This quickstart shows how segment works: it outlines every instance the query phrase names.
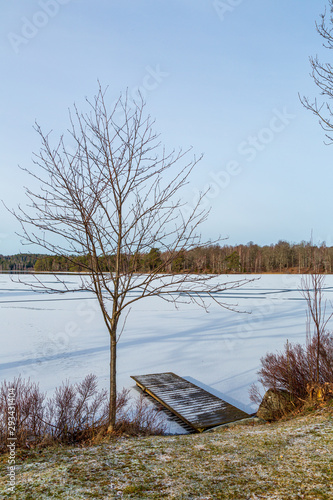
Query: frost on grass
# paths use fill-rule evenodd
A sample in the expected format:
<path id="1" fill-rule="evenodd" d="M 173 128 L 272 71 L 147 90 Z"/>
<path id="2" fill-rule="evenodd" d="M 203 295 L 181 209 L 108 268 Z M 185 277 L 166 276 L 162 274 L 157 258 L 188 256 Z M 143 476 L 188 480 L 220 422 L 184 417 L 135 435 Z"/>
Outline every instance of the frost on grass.
<path id="1" fill-rule="evenodd" d="M 135 438 L 123 438 L 88 448 L 60 448 L 46 449 L 40 452 L 22 452 L 17 461 L 17 497 L 21 499 L 40 498 L 88 499 L 93 498 L 192 499 L 206 500 L 211 499 L 311 499 L 316 500 L 333 498 L 333 409 L 288 421 L 258 426 L 240 426 L 199 435 Z M 5 489 L 5 477 L 0 482 L 1 498 L 10 498 Z M 2 456 L 2 464 L 6 466 L 6 457 Z"/>

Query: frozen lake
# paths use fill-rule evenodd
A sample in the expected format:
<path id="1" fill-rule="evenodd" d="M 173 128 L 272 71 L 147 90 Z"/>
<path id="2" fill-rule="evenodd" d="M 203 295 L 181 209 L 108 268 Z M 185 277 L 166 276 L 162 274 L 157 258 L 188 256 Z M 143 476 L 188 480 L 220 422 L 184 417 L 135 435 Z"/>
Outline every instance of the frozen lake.
<path id="1" fill-rule="evenodd" d="M 177 311 L 172 305 L 155 297 L 134 303 L 118 345 L 118 389 L 135 386 L 130 376 L 171 371 L 203 387 L 229 402 L 250 413 L 256 410 L 249 400 L 248 389 L 257 379 L 256 373 L 260 365 L 260 358 L 268 351 L 280 350 L 287 339 L 292 342 L 305 342 L 306 304 L 299 291 L 301 275 L 263 275 L 260 279 L 247 284 L 241 288 L 225 292 L 225 302 L 232 304 L 237 303 L 239 308 L 253 314 L 239 314 L 223 309 L 212 302 L 209 313 L 194 305 L 182 305 Z M 49 295 L 33 292 L 25 285 L 14 281 L 18 278 L 1 273 L 0 280 L 1 346 L 0 359 L 0 379 L 11 379 L 19 375 L 39 382 L 42 390 L 51 391 L 65 379 L 75 382 L 92 372 L 98 376 L 100 387 L 108 387 L 109 357 L 109 338 L 96 302 L 93 296 L 86 292 Z M 333 299 L 333 276 L 326 276 L 326 298 Z M 66 281 L 75 288 L 76 275 L 67 275 Z M 43 275 L 42 279 L 51 283 L 54 279 L 53 275 Z M 235 280 L 235 276 L 214 278 L 222 281 Z M 20 279 L 31 280 L 31 276 L 20 275 Z"/>

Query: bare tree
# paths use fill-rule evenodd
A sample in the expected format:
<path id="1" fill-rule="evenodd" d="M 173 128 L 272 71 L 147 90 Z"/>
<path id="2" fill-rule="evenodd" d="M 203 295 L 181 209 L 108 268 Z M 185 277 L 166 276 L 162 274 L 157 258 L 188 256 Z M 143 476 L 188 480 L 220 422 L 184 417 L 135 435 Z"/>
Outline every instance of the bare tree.
<path id="1" fill-rule="evenodd" d="M 176 304 L 180 302 L 194 302 L 207 309 L 210 300 L 224 307 L 233 308 L 224 303 L 222 291 L 241 286 L 246 280 L 218 284 L 210 275 L 168 274 L 171 264 L 187 250 L 204 245 L 196 230 L 209 214 L 200 207 L 201 198 L 194 208 L 184 214 L 181 194 L 198 159 L 186 160 L 189 150 L 167 153 L 152 128 L 154 122 L 146 115 L 144 101 L 132 102 L 121 96 L 112 109 L 108 110 L 104 90 L 100 87 L 93 101 L 87 100 L 89 112 L 80 113 L 75 105 L 70 117 L 69 139 L 73 143 L 69 148 L 63 135 L 52 147 L 49 133 L 45 134 L 37 123 L 36 129 L 41 138 L 42 148 L 34 157 L 34 169 L 22 169 L 40 182 L 41 188 L 38 193 L 26 187 L 26 194 L 29 200 L 27 208 L 12 211 L 21 224 L 23 240 L 27 243 L 37 244 L 51 254 L 60 255 L 71 261 L 77 256 L 84 256 L 83 265 L 87 275 L 81 277 L 79 289 L 92 291 L 97 298 L 110 338 L 110 387 L 109 430 L 114 429 L 116 413 L 116 368 L 117 342 L 122 331 L 119 321 L 125 309 L 129 311 L 131 304 L 143 298 L 157 296 Z M 138 259 L 156 247 L 167 256 L 145 274 L 137 273 Z M 70 291 L 61 276 L 57 276 L 57 287 L 48 287 L 36 276 L 36 286 L 50 292 L 59 291 L 59 283 L 63 292 Z"/>
<path id="2" fill-rule="evenodd" d="M 316 351 L 313 359 L 309 359 L 310 367 L 310 373 L 315 373 L 315 378 L 314 382 L 319 383 L 320 375 L 320 361 L 323 350 L 323 341 L 327 332 L 327 325 L 333 315 L 333 313 L 327 314 L 327 301 L 323 299 L 325 279 L 324 275 L 318 273 L 315 271 L 310 274 L 303 276 L 301 282 L 301 294 L 305 299 L 308 307 L 307 312 L 307 342 L 308 346 L 312 344 L 316 346 Z M 312 357 L 313 353 L 311 349 L 308 349 L 309 356 Z M 315 338 L 317 341 L 313 342 Z"/>
<path id="3" fill-rule="evenodd" d="M 310 62 L 312 70 L 311 77 L 318 88 L 320 94 L 324 98 L 311 100 L 306 97 L 300 98 L 304 107 L 312 112 L 319 118 L 319 122 L 324 131 L 330 145 L 333 141 L 333 109 L 330 103 L 333 96 L 333 66 L 329 63 L 324 63 L 319 60 L 318 56 L 310 57 Z M 321 16 L 320 22 L 315 24 L 317 31 L 323 39 L 323 46 L 328 49 L 333 49 L 333 0 L 328 0 L 328 8 Z"/>

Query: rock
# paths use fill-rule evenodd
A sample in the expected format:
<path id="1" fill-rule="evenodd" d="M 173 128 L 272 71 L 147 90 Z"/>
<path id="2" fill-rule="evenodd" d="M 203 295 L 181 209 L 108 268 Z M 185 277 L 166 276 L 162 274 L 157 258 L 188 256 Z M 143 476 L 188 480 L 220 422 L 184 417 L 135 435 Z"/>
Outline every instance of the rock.
<path id="1" fill-rule="evenodd" d="M 294 405 L 293 397 L 288 391 L 275 389 L 269 389 L 264 396 L 257 412 L 257 417 L 258 417 L 267 421 L 271 421 L 276 420 L 280 418 L 290 412 Z"/>

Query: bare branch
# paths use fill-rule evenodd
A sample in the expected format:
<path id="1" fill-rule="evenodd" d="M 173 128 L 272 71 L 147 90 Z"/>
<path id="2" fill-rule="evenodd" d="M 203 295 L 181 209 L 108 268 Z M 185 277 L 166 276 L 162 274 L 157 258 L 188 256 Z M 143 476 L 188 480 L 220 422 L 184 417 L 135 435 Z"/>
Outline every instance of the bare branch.
<path id="1" fill-rule="evenodd" d="M 304 107 L 313 113 L 319 120 L 319 124 L 325 132 L 325 136 L 328 140 L 327 144 L 332 144 L 333 140 L 333 110 L 330 101 L 333 96 L 333 66 L 329 63 L 322 63 L 317 56 L 310 58 L 311 71 L 310 75 L 319 91 L 319 95 L 323 97 L 319 103 L 317 99 L 311 100 L 305 96 L 299 96 L 300 100 Z M 333 0 L 328 0 L 329 8 L 329 14 L 326 9 L 323 15 L 322 13 L 320 22 L 315 24 L 318 34 L 323 38 L 323 46 L 329 49 L 333 49 Z"/>

